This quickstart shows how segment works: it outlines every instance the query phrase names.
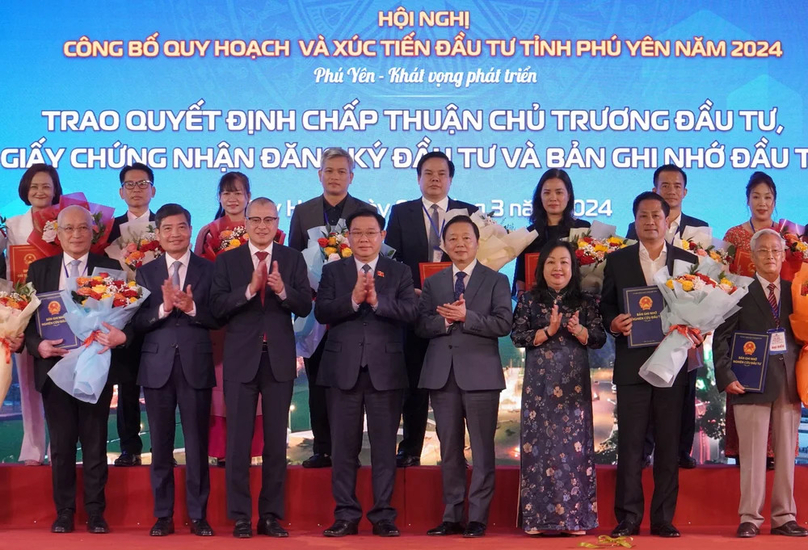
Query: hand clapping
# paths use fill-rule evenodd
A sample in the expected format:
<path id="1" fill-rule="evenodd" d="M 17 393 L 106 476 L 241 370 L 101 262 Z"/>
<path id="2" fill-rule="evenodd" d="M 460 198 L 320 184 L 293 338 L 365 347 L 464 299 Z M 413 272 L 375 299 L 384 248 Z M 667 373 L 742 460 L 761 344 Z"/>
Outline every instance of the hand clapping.
<path id="1" fill-rule="evenodd" d="M 437 306 L 437 313 L 443 317 L 450 324 L 456 322 L 465 322 L 466 318 L 466 308 L 464 296 L 462 293 L 458 300 L 453 303 Z"/>
<path id="2" fill-rule="evenodd" d="M 267 276 L 267 284 L 272 290 L 276 294 L 282 294 L 285 288 L 283 281 L 279 272 L 278 262 L 273 260 L 272 265 L 272 269 L 271 273 Z"/>
<path id="3" fill-rule="evenodd" d="M 375 287 L 375 275 L 371 272 L 366 273 L 358 273 L 357 280 L 352 293 L 352 300 L 357 304 L 367 303 L 373 307 L 377 306 L 378 302 L 378 296 Z"/>
<path id="4" fill-rule="evenodd" d="M 166 313 L 170 313 L 175 307 L 186 313 L 190 313 L 195 307 L 191 285 L 187 285 L 185 292 L 178 288 L 174 287 L 170 279 L 166 279 L 161 287 L 163 298 L 163 309 Z"/>

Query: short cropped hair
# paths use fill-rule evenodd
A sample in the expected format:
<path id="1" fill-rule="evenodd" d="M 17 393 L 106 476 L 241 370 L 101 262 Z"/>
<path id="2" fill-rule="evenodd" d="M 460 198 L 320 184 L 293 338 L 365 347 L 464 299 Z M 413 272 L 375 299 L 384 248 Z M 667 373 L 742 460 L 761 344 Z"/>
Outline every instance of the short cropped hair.
<path id="1" fill-rule="evenodd" d="M 472 220 L 469 216 L 460 215 L 454 217 L 447 222 L 444 226 L 442 234 L 442 238 L 445 243 L 446 239 L 446 235 L 448 230 L 452 225 L 460 223 L 467 223 L 471 225 L 475 236 L 476 240 L 479 241 L 480 235 L 479 230 L 477 226 Z"/>
<path id="2" fill-rule="evenodd" d="M 434 151 L 426 154 L 420 159 L 417 165 L 417 176 L 420 177 L 422 172 L 422 168 L 425 162 L 431 159 L 435 158 L 439 158 L 444 160 L 447 162 L 449 171 L 449 177 L 453 179 L 455 172 L 455 165 L 444 152 L 438 151 Z"/>
<path id="3" fill-rule="evenodd" d="M 128 171 L 135 170 L 145 171 L 149 179 L 154 184 L 154 174 L 151 168 L 146 165 L 142 163 L 137 162 L 130 165 L 124 166 L 124 168 L 120 171 L 119 176 L 120 183 L 123 184 L 125 180 L 125 177 Z"/>
<path id="4" fill-rule="evenodd" d="M 663 197 L 656 193 L 652 191 L 646 191 L 637 196 L 634 200 L 633 205 L 633 214 L 636 220 L 637 213 L 640 203 L 646 200 L 655 200 L 660 202 L 664 213 L 666 217 L 670 215 L 670 208 L 669 204 L 665 201 Z"/>
<path id="5" fill-rule="evenodd" d="M 683 169 L 679 167 L 674 164 L 665 164 L 656 169 L 654 173 L 653 178 L 654 188 L 658 187 L 657 186 L 659 175 L 663 172 L 677 172 L 682 175 L 683 179 L 683 187 L 686 187 L 687 183 L 687 176 Z"/>
<path id="6" fill-rule="evenodd" d="M 350 231 L 350 229 L 354 220 L 361 217 L 370 217 L 375 218 L 379 226 L 380 231 L 383 231 L 385 227 L 385 218 L 376 211 L 371 210 L 366 208 L 363 208 L 351 214 L 346 221 L 347 227 Z"/>
<path id="7" fill-rule="evenodd" d="M 760 238 L 766 235 L 772 235 L 777 237 L 785 250 L 786 243 L 782 236 L 778 232 L 774 230 L 769 228 L 765 228 L 757 231 L 750 240 L 750 250 L 754 252 L 756 248 L 756 245 Z"/>
<path id="8" fill-rule="evenodd" d="M 189 211 L 180 205 L 175 203 L 167 203 L 159 208 L 155 214 L 155 220 L 156 226 L 159 230 L 164 219 L 171 216 L 180 215 L 184 215 L 189 226 L 191 226 L 191 215 Z"/>
<path id="9" fill-rule="evenodd" d="M 321 170 L 326 161 L 335 158 L 344 158 L 348 161 L 350 173 L 353 173 L 355 168 L 355 162 L 347 150 L 339 147 L 331 147 L 324 150 L 321 156 L 320 164 Z"/>

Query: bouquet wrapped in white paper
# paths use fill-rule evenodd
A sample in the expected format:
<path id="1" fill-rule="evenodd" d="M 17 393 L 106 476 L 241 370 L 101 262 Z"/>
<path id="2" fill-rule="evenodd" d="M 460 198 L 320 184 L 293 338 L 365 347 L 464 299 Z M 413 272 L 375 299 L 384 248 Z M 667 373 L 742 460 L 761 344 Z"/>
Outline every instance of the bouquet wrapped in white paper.
<path id="1" fill-rule="evenodd" d="M 106 248 L 105 252 L 110 258 L 117 259 L 126 273 L 127 279 L 132 282 L 135 278 L 135 273 L 138 268 L 161 256 L 163 251 L 156 236 L 154 222 L 146 220 L 138 220 L 121 224 L 120 229 L 121 236 Z"/>
<path id="2" fill-rule="evenodd" d="M 751 278 L 724 273 L 722 264 L 709 258 L 705 258 L 694 270 L 692 264 L 679 260 L 674 261 L 673 275 L 669 273 L 667 266 L 661 269 L 654 275 L 654 282 L 663 294 L 665 306 L 661 314 L 663 332 L 667 334 L 650 357 L 640 369 L 639 375 L 655 387 L 671 387 L 686 359 L 688 352 L 694 345 L 692 333 L 706 334 L 713 331 L 739 309 L 738 303 L 747 293 Z"/>
<path id="3" fill-rule="evenodd" d="M 684 228 L 681 235 L 674 238 L 673 245 L 690 252 L 698 256 L 700 263 L 706 258 L 709 258 L 716 262 L 720 263 L 725 271 L 727 271 L 734 258 L 735 252 L 735 246 L 722 240 L 713 237 L 711 227 L 691 227 L 689 226 Z"/>
<path id="4" fill-rule="evenodd" d="M 12 377 L 10 339 L 18 336 L 23 333 L 31 318 L 35 313 L 40 301 L 31 283 L 21 284 L 16 284 L 0 278 L 0 405 L 3 402 L 10 386 Z"/>
<path id="5" fill-rule="evenodd" d="M 484 265 L 496 271 L 515 259 L 521 252 L 537 238 L 538 234 L 536 230 L 528 231 L 526 227 L 514 231 L 510 231 L 495 221 L 489 216 L 478 210 L 469 216 L 478 228 L 480 233 L 477 254 L 477 260 Z M 446 222 L 459 215 L 468 215 L 467 209 L 455 209 L 447 211 L 445 218 Z"/>
<path id="6" fill-rule="evenodd" d="M 572 228 L 567 240 L 576 246 L 576 257 L 579 263 L 582 277 L 582 289 L 598 294 L 602 291 L 606 257 L 610 253 L 635 243 L 636 241 L 626 239 L 616 235 L 616 226 L 603 223 L 595 220 L 589 228 Z"/>

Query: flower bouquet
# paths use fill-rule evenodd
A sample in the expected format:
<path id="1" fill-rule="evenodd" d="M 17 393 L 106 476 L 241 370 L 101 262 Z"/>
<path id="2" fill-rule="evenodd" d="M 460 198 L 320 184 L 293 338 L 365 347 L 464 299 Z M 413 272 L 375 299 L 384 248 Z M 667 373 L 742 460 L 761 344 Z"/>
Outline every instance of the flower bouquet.
<path id="1" fill-rule="evenodd" d="M 9 340 L 23 333 L 40 302 L 31 283 L 12 283 L 0 278 L 0 405 L 3 401 L 10 386 L 12 377 L 11 366 L 11 352 Z"/>
<path id="2" fill-rule="evenodd" d="M 804 406 L 808 406 L 808 267 L 807 263 L 802 263 L 800 270 L 795 273 L 791 287 L 793 308 L 793 312 L 790 316 L 790 322 L 795 338 L 802 346 L 796 365 L 796 374 L 797 392 Z"/>
<path id="3" fill-rule="evenodd" d="M 211 223 L 208 227 L 208 232 L 204 241 L 202 255 L 211 261 L 214 261 L 219 254 L 249 243 L 249 235 L 246 229 L 245 220 L 235 221 L 231 221 L 228 216 L 222 216 Z M 285 240 L 285 232 L 278 230 L 274 239 L 276 243 L 283 244 Z"/>
<path id="4" fill-rule="evenodd" d="M 665 307 L 661 314 L 663 332 L 667 334 L 650 357 L 640 369 L 639 375 L 655 387 L 671 387 L 686 359 L 690 349 L 694 347 L 693 334 L 705 334 L 715 330 L 729 317 L 739 310 L 738 302 L 747 294 L 752 278 L 728 274 L 723 271 L 723 265 L 707 257 L 697 266 L 675 259 L 672 275 L 665 266 L 654 275 L 654 281 L 665 299 Z"/>
<path id="5" fill-rule="evenodd" d="M 127 282 L 122 271 L 103 270 L 96 268 L 91 276 L 67 279 L 67 288 L 60 293 L 65 306 L 65 320 L 72 331 L 83 343 L 58 361 L 48 374 L 55 384 L 70 395 L 84 402 L 96 403 L 106 384 L 109 372 L 111 352 L 99 353 L 103 346 L 95 341 L 96 334 L 107 331 L 101 324 L 105 322 L 119 329 L 123 328 L 148 296 L 150 292 L 133 281 Z"/>
<path id="6" fill-rule="evenodd" d="M 154 222 L 138 220 L 121 224 L 120 228 L 121 236 L 106 248 L 106 254 L 111 258 L 118 260 L 122 267 L 126 271 L 128 280 L 134 280 L 136 270 L 142 266 L 161 256 L 164 252 L 156 236 Z"/>
<path id="7" fill-rule="evenodd" d="M 73 205 L 79 205 L 90 211 L 93 219 L 92 229 L 93 233 L 92 244 L 90 251 L 95 254 L 103 254 L 106 247 L 108 238 L 112 228 L 114 213 L 113 208 L 93 203 L 89 203 L 83 193 L 79 192 L 61 196 L 59 204 L 50 206 L 34 214 L 34 231 L 28 236 L 28 243 L 32 245 L 47 258 L 62 252 L 57 233 L 58 225 L 57 220 L 59 212 L 65 207 Z"/>
<path id="8" fill-rule="evenodd" d="M 690 252 L 698 256 L 701 263 L 702 258 L 709 258 L 723 265 L 723 269 L 727 272 L 735 257 L 735 246 L 719 239 L 713 238 L 711 227 L 686 227 L 683 231 L 681 236 L 674 238 L 673 245 Z"/>
<path id="9" fill-rule="evenodd" d="M 570 230 L 570 235 L 567 240 L 573 243 L 576 247 L 576 257 L 580 266 L 582 279 L 581 288 L 599 295 L 603 284 L 606 257 L 610 253 L 630 245 L 636 242 L 616 235 L 616 226 L 605 224 L 596 220 L 592 224 L 590 228 L 574 228 Z"/>
<path id="10" fill-rule="evenodd" d="M 786 245 L 785 255 L 781 271 L 781 278 L 791 282 L 796 273 L 800 271 L 802 264 L 808 262 L 808 244 L 805 240 L 805 227 L 785 219 L 782 219 L 778 221 L 777 229 L 785 241 Z"/>

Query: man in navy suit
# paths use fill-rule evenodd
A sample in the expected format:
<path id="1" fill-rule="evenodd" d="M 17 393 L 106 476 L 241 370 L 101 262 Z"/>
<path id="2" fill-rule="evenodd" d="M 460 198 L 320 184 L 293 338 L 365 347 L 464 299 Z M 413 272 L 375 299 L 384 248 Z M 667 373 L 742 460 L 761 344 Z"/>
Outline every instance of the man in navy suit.
<path id="1" fill-rule="evenodd" d="M 384 235 L 384 218 L 373 211 L 358 211 L 348 218 L 349 242 L 354 256 L 325 265 L 314 310 L 319 323 L 330 324 L 317 383 L 327 386 L 333 450 L 332 491 L 336 502 L 335 523 L 323 532 L 325 536 L 334 537 L 357 534 L 362 512 L 355 490 L 359 454 L 362 446 L 363 418 L 367 414 L 368 433 L 372 447 L 371 458 L 374 506 L 367 514 L 375 535 L 389 537 L 401 534 L 395 525 L 396 511 L 390 504 L 395 480 L 395 447 L 404 390 L 408 384 L 404 355 L 404 327 L 416 321 L 417 305 L 409 267 L 379 255 Z"/>
<path id="2" fill-rule="evenodd" d="M 420 294 L 421 285 L 419 264 L 429 262 L 448 262 L 449 258 L 439 247 L 447 210 L 464 209 L 470 214 L 478 210 L 475 205 L 451 199 L 448 195 L 455 171 L 454 163 L 442 152 L 430 152 L 423 156 L 416 167 L 422 197 L 392 206 L 385 242 L 395 250 L 395 259 L 404 263 L 411 269 L 416 294 Z M 403 408 L 403 438 L 399 445 L 396 465 L 403 467 L 419 465 L 428 417 L 429 391 L 418 387 L 428 341 L 415 335 L 414 327 L 408 327 L 405 337 L 405 357 L 410 386 L 405 392 Z"/>
<path id="3" fill-rule="evenodd" d="M 114 351 L 111 358 L 110 378 L 118 385 L 118 396 L 116 412 L 116 424 L 120 443 L 121 455 L 114 461 L 114 465 L 119 467 L 136 466 L 141 464 L 142 441 L 139 434 L 141 422 L 140 397 L 140 388 L 137 384 L 138 366 L 143 336 L 137 335 L 128 345 L 126 352 Z M 112 243 L 121 236 L 121 224 L 141 220 L 154 221 L 155 215 L 150 211 L 149 204 L 155 193 L 153 170 L 141 162 L 123 167 L 119 174 L 120 185 L 119 194 L 128 207 L 126 213 L 114 219 L 108 242 Z"/>
<path id="4" fill-rule="evenodd" d="M 223 375 L 228 428 L 226 465 L 228 517 L 235 520 L 234 536 L 240 538 L 252 537 L 251 521 L 252 511 L 249 475 L 251 442 L 258 396 L 262 396 L 264 442 L 261 491 L 258 501 L 258 533 L 275 537 L 287 537 L 288 533 L 279 522 L 284 516 L 284 490 L 287 460 L 286 455 L 288 417 L 296 374 L 296 354 L 292 315 L 306 317 L 313 307 L 305 262 L 300 252 L 273 242 L 278 229 L 278 213 L 275 203 L 265 197 L 253 199 L 247 209 L 248 244 L 220 254 L 215 261 L 210 303 L 214 316 L 227 324 L 224 348 Z"/>
<path id="5" fill-rule="evenodd" d="M 670 213 L 667 218 L 668 228 L 664 239 L 671 244 L 674 238 L 681 237 L 686 227 L 708 227 L 707 223 L 697 218 L 686 215 L 682 211 L 682 203 L 687 194 L 687 176 L 684 170 L 673 164 L 668 164 L 659 167 L 654 173 L 653 180 L 654 186 L 653 191 L 663 197 L 670 207 Z M 690 455 L 692 448 L 695 432 L 696 416 L 695 406 L 697 371 L 693 370 L 688 373 L 688 384 L 685 402 L 682 412 L 682 431 L 679 448 L 679 463 L 682 468 L 691 469 L 696 467 L 696 462 Z M 643 453 L 646 464 L 650 462 L 650 456 L 653 451 L 654 441 L 650 424 L 644 445 Z M 634 222 L 629 225 L 626 238 L 637 240 L 637 235 Z"/>
<path id="6" fill-rule="evenodd" d="M 156 233 L 165 255 L 138 269 L 136 279 L 138 284 L 150 290 L 150 295 L 135 316 L 134 329 L 144 334 L 137 384 L 143 386 L 152 444 L 151 481 L 154 498 L 154 514 L 157 520 L 151 531 L 151 536 L 164 536 L 174 532 L 174 467 L 175 409 L 179 406 L 186 453 L 186 500 L 193 534 L 209 537 L 213 532 L 205 517 L 210 486 L 207 452 L 212 388 L 216 385 L 209 332 L 218 326 L 207 307 L 213 269 L 212 262 L 193 254 L 190 249 L 191 227 L 191 214 L 180 205 L 171 203 L 161 207 L 156 214 Z"/>

